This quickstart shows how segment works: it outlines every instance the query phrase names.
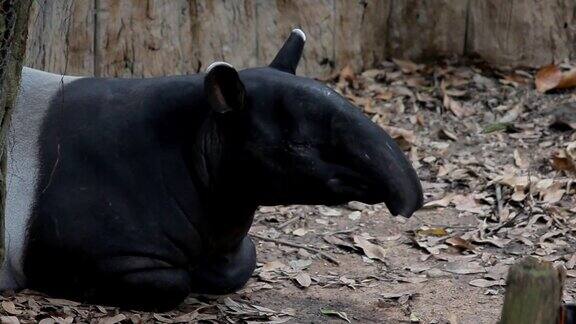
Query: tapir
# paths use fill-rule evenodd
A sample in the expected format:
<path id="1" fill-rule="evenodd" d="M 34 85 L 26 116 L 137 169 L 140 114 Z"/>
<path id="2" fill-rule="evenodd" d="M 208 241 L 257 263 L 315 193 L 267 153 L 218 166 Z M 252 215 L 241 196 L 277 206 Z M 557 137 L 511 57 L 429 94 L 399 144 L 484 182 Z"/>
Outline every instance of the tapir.
<path id="1" fill-rule="evenodd" d="M 52 74 L 28 68 L 23 69 L 21 87 L 8 136 L 8 149 L 5 245 L 7 256 L 0 273 L 0 289 L 30 288 L 56 297 L 144 310 L 160 310 L 174 308 L 191 293 L 210 294 L 228 294 L 242 288 L 256 269 L 255 247 L 248 234 L 256 209 L 264 205 L 305 204 L 338 205 L 354 200 L 371 204 L 384 202 L 392 214 L 408 217 L 422 205 L 423 197 L 420 181 L 415 171 L 395 142 L 356 107 L 328 86 L 314 80 L 294 75 L 307 37 L 298 28 L 292 32 L 269 66 L 238 71 L 230 64 L 216 61 L 205 72 L 193 75 L 135 79 L 76 77 Z"/>

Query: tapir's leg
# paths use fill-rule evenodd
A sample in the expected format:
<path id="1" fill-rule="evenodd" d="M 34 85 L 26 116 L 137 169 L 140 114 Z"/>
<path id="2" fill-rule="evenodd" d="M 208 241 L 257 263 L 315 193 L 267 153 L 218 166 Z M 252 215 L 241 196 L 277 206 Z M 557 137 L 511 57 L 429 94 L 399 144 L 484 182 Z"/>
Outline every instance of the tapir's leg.
<path id="1" fill-rule="evenodd" d="M 172 309 L 182 302 L 190 292 L 190 277 L 188 272 L 184 270 L 169 268 L 136 271 L 111 278 L 104 284 L 92 289 L 87 297 L 88 301 L 92 302 L 108 304 L 119 306 L 126 308 L 149 310 L 157 310 L 159 311 Z"/>
<path id="2" fill-rule="evenodd" d="M 245 237 L 239 246 L 237 250 L 225 255 L 212 258 L 201 264 L 196 270 L 192 272 L 191 279 L 192 280 L 191 289 L 192 293 L 210 294 L 221 295 L 233 292 L 243 287 L 251 276 L 256 266 L 256 253 L 254 245 L 249 237 Z"/>

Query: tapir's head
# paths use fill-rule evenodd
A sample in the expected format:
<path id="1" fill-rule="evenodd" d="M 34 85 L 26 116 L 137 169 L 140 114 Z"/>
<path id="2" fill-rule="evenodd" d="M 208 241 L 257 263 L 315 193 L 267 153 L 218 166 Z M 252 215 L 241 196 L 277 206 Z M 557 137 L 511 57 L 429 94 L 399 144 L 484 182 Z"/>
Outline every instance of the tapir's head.
<path id="1" fill-rule="evenodd" d="M 251 193 L 260 205 L 285 204 L 338 204 L 353 200 L 369 203 L 385 202 L 391 213 L 408 217 L 422 205 L 423 197 L 420 181 L 410 163 L 394 141 L 383 129 L 372 122 L 356 107 L 332 89 L 319 82 L 294 75 L 306 38 L 302 30 L 294 30 L 269 67 L 249 69 L 238 72 L 229 64 L 218 62 L 209 66 L 204 82 L 205 93 L 225 136 L 233 143 L 235 170 L 244 174 L 243 189 Z"/>

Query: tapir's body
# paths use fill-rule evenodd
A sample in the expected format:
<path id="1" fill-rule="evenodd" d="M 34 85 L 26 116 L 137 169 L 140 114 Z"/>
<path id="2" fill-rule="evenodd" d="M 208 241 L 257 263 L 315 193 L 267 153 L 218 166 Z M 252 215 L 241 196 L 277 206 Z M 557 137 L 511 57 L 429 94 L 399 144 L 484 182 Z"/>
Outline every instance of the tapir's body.
<path id="1" fill-rule="evenodd" d="M 13 116 L 8 153 L 7 245 L 8 257 L 1 270 L 0 289 L 29 287 L 56 296 L 140 308 L 165 308 L 174 306 L 190 292 L 221 294 L 231 292 L 243 286 L 254 270 L 256 261 L 254 246 L 247 235 L 257 205 L 297 203 L 334 204 L 357 200 L 373 203 L 385 201 L 392 213 L 407 216 L 422 205 L 422 192 L 417 176 L 395 143 L 356 108 L 330 89 L 314 81 L 293 75 L 305 38 L 300 30 L 291 35 L 270 68 L 248 69 L 239 73 L 227 64 L 216 65 L 205 74 L 137 80 L 64 77 L 24 68 L 20 96 Z"/>

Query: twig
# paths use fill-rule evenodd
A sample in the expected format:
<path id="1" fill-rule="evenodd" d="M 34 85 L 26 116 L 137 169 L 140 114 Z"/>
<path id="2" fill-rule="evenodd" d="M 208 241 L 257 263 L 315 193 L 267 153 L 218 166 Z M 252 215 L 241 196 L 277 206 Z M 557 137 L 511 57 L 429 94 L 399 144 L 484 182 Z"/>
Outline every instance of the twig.
<path id="1" fill-rule="evenodd" d="M 351 233 L 357 230 L 358 228 L 358 226 L 356 226 L 349 229 L 341 230 L 340 230 L 332 232 L 328 232 L 323 235 L 327 235 L 332 236 L 330 235 L 344 234 Z"/>
<path id="2" fill-rule="evenodd" d="M 251 236 L 264 241 L 274 242 L 275 243 L 288 246 L 297 248 L 301 248 L 318 254 L 325 258 L 327 260 L 337 265 L 339 265 L 340 264 L 338 260 L 327 253 L 317 249 L 300 244 L 281 240 L 275 239 L 270 238 L 256 234 L 250 234 Z"/>
<path id="3" fill-rule="evenodd" d="M 277 226 L 277 229 L 281 229 L 295 222 L 301 218 L 302 218 L 302 215 L 300 214 L 297 215 L 291 218 Z"/>
<path id="4" fill-rule="evenodd" d="M 495 186 L 496 186 L 495 190 L 497 203 L 496 208 L 497 208 L 497 212 L 498 220 L 501 221 L 501 216 L 503 211 L 502 192 L 501 185 L 497 183 Z"/>

